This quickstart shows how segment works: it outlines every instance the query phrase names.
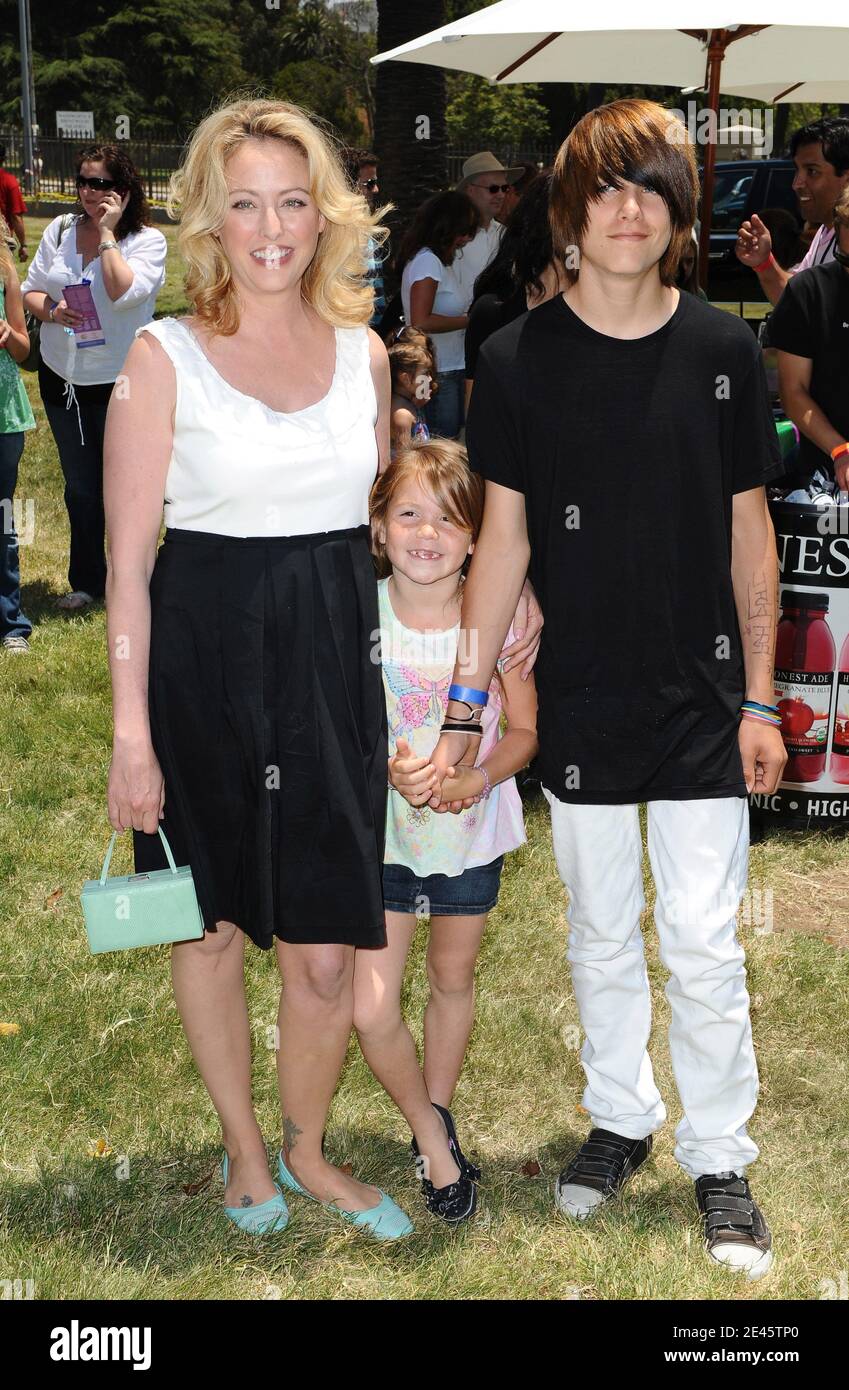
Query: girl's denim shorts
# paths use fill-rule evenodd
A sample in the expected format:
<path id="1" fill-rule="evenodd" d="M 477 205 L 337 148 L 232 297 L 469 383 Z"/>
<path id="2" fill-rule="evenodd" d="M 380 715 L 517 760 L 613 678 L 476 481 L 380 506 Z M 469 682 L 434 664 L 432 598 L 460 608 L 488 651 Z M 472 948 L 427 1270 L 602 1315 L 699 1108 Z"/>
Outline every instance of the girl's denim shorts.
<path id="1" fill-rule="evenodd" d="M 493 909 L 497 902 L 504 854 L 487 864 L 468 868 L 458 876 L 449 876 L 440 873 L 418 878 L 407 866 L 391 863 L 384 864 L 383 871 L 384 908 L 388 910 L 420 916 L 483 915 Z"/>

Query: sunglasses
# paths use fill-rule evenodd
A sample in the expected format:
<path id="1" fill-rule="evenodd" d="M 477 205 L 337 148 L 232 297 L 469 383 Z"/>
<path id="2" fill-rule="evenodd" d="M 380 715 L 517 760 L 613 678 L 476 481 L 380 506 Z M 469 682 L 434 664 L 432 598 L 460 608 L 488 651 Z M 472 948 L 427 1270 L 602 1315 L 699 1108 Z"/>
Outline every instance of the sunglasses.
<path id="1" fill-rule="evenodd" d="M 487 191 L 491 194 L 504 193 L 510 188 L 510 184 L 491 184 L 489 185 L 476 185 Z"/>
<path id="2" fill-rule="evenodd" d="M 371 178 L 364 180 L 360 180 L 361 187 L 371 190 L 377 189 L 378 185 L 378 180 L 375 178 Z"/>
<path id="3" fill-rule="evenodd" d="M 109 191 L 115 189 L 117 185 L 115 181 L 98 177 L 86 177 L 78 174 L 76 178 L 76 184 L 77 188 L 87 187 L 94 191 Z"/>

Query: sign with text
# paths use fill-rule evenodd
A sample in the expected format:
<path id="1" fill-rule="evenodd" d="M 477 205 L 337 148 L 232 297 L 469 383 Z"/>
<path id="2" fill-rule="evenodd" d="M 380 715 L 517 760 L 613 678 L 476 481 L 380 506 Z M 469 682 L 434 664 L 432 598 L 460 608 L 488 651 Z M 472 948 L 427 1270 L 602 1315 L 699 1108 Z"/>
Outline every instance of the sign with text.
<path id="1" fill-rule="evenodd" d="M 75 137 L 95 137 L 93 111 L 56 111 L 56 130 L 58 136 Z"/>

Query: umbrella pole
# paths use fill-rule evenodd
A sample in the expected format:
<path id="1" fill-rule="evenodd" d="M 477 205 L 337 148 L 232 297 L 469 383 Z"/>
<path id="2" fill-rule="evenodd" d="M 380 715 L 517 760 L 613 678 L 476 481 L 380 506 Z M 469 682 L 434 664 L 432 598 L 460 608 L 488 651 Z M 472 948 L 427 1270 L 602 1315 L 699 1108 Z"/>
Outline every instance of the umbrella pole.
<path id="1" fill-rule="evenodd" d="M 715 114 L 709 129 L 709 138 L 705 150 L 701 208 L 701 223 L 699 249 L 699 279 L 702 290 L 707 290 L 709 266 L 710 236 L 713 202 L 716 149 L 716 138 L 718 134 L 720 81 L 721 66 L 725 49 L 722 31 L 711 31 L 708 49 L 708 107 Z"/>

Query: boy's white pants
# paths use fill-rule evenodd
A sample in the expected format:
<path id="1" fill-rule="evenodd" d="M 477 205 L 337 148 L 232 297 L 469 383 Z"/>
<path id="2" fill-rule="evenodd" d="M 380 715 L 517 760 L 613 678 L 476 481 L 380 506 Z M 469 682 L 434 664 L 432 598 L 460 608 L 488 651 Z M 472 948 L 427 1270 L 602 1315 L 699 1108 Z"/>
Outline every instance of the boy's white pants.
<path id="1" fill-rule="evenodd" d="M 648 802 L 648 849 L 656 890 L 655 916 L 662 962 L 671 974 L 665 989 L 672 1013 L 669 1035 L 671 1061 L 684 1115 L 676 1131 L 675 1159 L 691 1177 L 732 1170 L 742 1174 L 759 1152 L 745 1130 L 758 1095 L 758 1076 L 752 1041 L 743 951 L 737 939 L 735 918 L 747 883 L 749 832 L 747 800 L 743 797 Z M 658 1129 L 667 1118 L 647 1052 L 651 1020 L 650 995 L 639 918 L 645 906 L 641 870 L 642 846 L 637 805 L 567 804 L 542 788 L 551 808 L 552 835 L 558 872 L 569 894 L 569 961 L 584 1036 L 581 1058 L 588 1082 L 582 1099 L 594 1125 L 638 1139 Z"/>

